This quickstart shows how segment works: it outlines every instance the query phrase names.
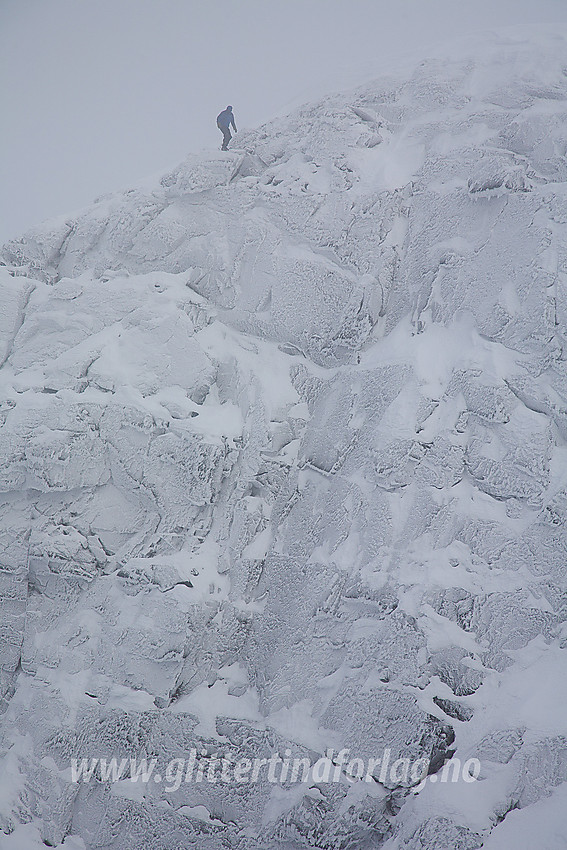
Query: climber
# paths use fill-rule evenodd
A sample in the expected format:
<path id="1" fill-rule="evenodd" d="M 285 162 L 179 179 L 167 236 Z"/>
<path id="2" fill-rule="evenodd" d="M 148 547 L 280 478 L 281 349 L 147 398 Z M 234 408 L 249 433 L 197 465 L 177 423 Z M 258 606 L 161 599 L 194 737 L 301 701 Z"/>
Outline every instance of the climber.
<path id="1" fill-rule="evenodd" d="M 236 134 L 237 130 L 232 110 L 232 106 L 229 106 L 217 116 L 217 125 L 223 134 L 223 141 L 221 150 L 226 151 L 229 143 L 232 137 L 230 130 L 231 124 Z"/>

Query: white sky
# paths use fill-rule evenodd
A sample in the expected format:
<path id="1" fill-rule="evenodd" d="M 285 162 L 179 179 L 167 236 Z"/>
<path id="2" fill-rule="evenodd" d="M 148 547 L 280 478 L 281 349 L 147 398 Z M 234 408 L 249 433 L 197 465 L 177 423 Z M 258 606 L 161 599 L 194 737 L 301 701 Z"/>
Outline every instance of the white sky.
<path id="1" fill-rule="evenodd" d="M 423 52 L 478 31 L 513 25 L 557 23 L 567 31 L 567 0 L 0 0 L 0 30 L 3 36 L 0 57 L 0 113 L 3 118 L 0 155 L 0 244 L 43 220 L 88 204 L 95 197 L 177 164 L 189 151 L 219 147 L 220 135 L 215 125 L 215 115 L 229 103 L 233 104 L 238 127 L 255 127 L 294 105 L 358 83 L 376 68 L 376 75 L 409 54 Z"/>

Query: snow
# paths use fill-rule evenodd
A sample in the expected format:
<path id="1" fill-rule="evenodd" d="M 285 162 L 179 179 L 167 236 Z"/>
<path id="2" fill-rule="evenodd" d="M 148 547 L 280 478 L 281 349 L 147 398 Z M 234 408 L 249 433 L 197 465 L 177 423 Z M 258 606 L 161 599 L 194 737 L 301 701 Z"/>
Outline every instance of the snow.
<path id="1" fill-rule="evenodd" d="M 567 398 L 565 343 L 567 45 L 563 38 L 524 34 L 491 39 L 452 59 L 429 58 L 238 136 L 239 150 L 190 156 L 171 172 L 8 242 L 0 272 L 4 308 L 0 321 L 1 564 L 0 739 L 0 847 L 90 848 L 363 847 L 463 850 L 563 846 L 567 750 L 564 630 Z M 352 758 L 431 758 L 433 776 L 414 792 L 392 780 L 371 786 L 309 781 L 297 786 L 185 784 L 168 794 L 157 784 L 70 783 L 71 758 L 156 755 L 160 770 L 195 747 L 209 757 L 228 749 L 239 758 L 264 758 L 287 749 L 315 764 L 329 748 L 347 747 Z M 480 760 L 478 782 L 443 782 L 441 768 L 453 752 L 460 761 Z"/>
<path id="2" fill-rule="evenodd" d="M 549 797 L 541 800 L 534 804 L 530 815 L 524 810 L 514 810 L 507 816 L 506 820 L 488 839 L 484 845 L 485 850 L 507 850 L 512 847 L 516 850 L 530 850 L 534 847 L 544 847 L 548 850 L 561 850 L 565 845 L 565 833 L 567 822 L 565 811 L 567 789 L 564 784 Z"/>
<path id="3" fill-rule="evenodd" d="M 42 850 L 46 845 L 41 836 L 40 826 L 30 823 L 19 826 L 7 836 L 0 837 L 0 847 L 3 850 Z M 62 843 L 50 846 L 57 848 L 55 850 L 86 850 L 86 846 L 83 840 L 79 836 L 76 835 L 72 836 L 67 836 Z"/>

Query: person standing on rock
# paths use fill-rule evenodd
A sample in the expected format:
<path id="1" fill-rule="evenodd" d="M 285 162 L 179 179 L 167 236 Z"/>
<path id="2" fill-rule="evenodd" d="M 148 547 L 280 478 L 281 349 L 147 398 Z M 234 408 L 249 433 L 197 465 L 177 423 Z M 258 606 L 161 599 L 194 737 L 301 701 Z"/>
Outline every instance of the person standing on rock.
<path id="1" fill-rule="evenodd" d="M 217 117 L 217 125 L 223 134 L 223 141 L 221 150 L 225 151 L 228 149 L 228 145 L 232 137 L 230 130 L 231 125 L 233 128 L 236 134 L 237 130 L 234 117 L 232 110 L 232 106 L 228 105 L 226 109 L 221 112 Z"/>

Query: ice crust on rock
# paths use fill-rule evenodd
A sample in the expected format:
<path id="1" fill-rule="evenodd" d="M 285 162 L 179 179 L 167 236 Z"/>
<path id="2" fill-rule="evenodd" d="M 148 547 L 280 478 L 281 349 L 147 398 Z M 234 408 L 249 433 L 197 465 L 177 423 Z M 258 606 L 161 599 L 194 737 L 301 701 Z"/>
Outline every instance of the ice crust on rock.
<path id="1" fill-rule="evenodd" d="M 76 216 L 49 223 L 6 245 L 3 251 L 0 368 L 0 611 L 0 840 L 9 848 L 55 846 L 72 850 L 365 848 L 447 850 L 521 848 L 537 834 L 546 850 L 563 847 L 567 766 L 565 592 L 567 476 L 565 331 L 567 310 L 567 45 L 560 37 L 496 40 L 458 61 L 429 60 L 238 135 L 238 151 L 192 156 L 154 185 L 103 198 Z M 190 783 L 168 793 L 163 783 L 70 783 L 70 758 L 155 756 L 163 776 L 170 759 L 187 757 L 192 746 L 214 754 L 264 758 L 287 749 L 314 762 L 329 748 L 349 748 L 352 757 L 428 757 L 435 777 L 449 757 L 481 760 L 479 782 L 427 782 L 419 792 L 395 780 L 291 785 Z"/>

